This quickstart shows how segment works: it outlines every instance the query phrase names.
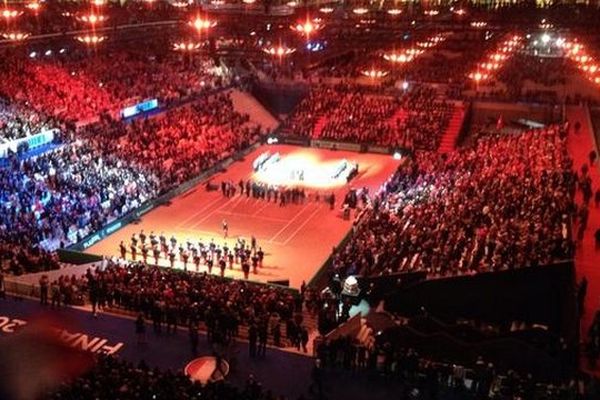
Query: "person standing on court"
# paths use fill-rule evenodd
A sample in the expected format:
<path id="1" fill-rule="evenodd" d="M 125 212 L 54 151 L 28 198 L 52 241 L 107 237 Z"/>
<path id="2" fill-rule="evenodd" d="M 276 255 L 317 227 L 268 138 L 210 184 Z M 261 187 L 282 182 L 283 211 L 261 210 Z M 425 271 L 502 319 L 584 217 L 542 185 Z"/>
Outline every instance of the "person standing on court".
<path id="1" fill-rule="evenodd" d="M 242 270 L 244 275 L 244 279 L 246 279 L 246 281 L 249 277 L 250 267 L 249 263 L 245 260 L 242 263 Z"/>
<path id="2" fill-rule="evenodd" d="M 146 329 L 145 325 L 145 321 L 142 313 L 139 313 L 137 318 L 135 322 L 135 330 L 137 338 L 137 343 L 138 345 L 142 345 L 146 343 L 145 338 L 145 333 Z"/>
<path id="3" fill-rule="evenodd" d="M 199 337 L 198 332 L 198 328 L 197 323 L 193 320 L 192 320 L 189 325 L 189 336 L 192 354 L 194 356 L 198 355 L 197 354 Z"/>
<path id="4" fill-rule="evenodd" d="M 263 358 L 266 357 L 266 351 L 268 336 L 268 326 L 266 322 L 262 322 L 258 330 L 258 356 Z"/>
<path id="5" fill-rule="evenodd" d="M 224 219 L 222 222 L 222 227 L 224 238 L 227 238 L 228 236 L 228 224 L 226 220 Z"/>
<path id="6" fill-rule="evenodd" d="M 250 327 L 248 332 L 249 344 L 249 354 L 251 358 L 255 358 L 257 354 L 257 344 L 258 334 L 257 329 L 255 324 L 253 323 Z"/>
<path id="7" fill-rule="evenodd" d="M 48 305 L 48 295 L 49 281 L 48 276 L 44 274 L 40 279 L 39 281 L 40 291 L 40 304 L 43 305 Z"/>

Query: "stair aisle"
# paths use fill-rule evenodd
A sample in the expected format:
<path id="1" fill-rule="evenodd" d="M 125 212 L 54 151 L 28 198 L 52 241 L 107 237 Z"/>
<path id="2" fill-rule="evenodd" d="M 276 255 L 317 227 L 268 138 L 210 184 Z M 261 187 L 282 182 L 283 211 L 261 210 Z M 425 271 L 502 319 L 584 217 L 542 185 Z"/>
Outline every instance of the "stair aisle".
<path id="1" fill-rule="evenodd" d="M 447 128 L 442 137 L 438 151 L 441 153 L 447 153 L 453 151 L 456 145 L 457 140 L 463 124 L 465 115 L 465 110 L 463 105 L 455 105 L 455 107 Z"/>

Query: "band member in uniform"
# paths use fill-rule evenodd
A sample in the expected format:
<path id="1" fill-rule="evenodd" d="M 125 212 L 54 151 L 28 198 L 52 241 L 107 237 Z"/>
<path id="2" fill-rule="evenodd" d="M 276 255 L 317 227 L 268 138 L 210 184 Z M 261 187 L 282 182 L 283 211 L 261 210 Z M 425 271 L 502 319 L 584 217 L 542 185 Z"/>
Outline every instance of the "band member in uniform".
<path id="1" fill-rule="evenodd" d="M 156 245 L 153 249 L 153 253 L 156 265 L 158 265 L 160 256 L 160 250 Z"/>
<path id="2" fill-rule="evenodd" d="M 132 256 L 132 260 L 136 261 L 137 251 L 137 247 L 132 243 L 130 247 L 131 252 Z"/>
<path id="3" fill-rule="evenodd" d="M 145 264 L 146 262 L 147 264 L 148 251 L 148 247 L 144 244 L 142 244 L 142 249 L 141 247 L 142 256 Z"/>
<path id="4" fill-rule="evenodd" d="M 211 257 L 205 262 L 207 263 L 208 273 L 211 274 L 212 272 L 213 262 L 213 258 Z"/>
<path id="5" fill-rule="evenodd" d="M 183 244 L 180 244 L 178 249 L 178 253 L 179 255 L 180 261 L 183 261 L 183 255 L 185 250 L 183 246 Z"/>
<path id="6" fill-rule="evenodd" d="M 145 245 L 146 238 L 146 234 L 145 234 L 143 229 L 142 229 L 139 235 L 140 240 L 142 245 Z"/>
<path id="7" fill-rule="evenodd" d="M 131 245 L 135 247 L 137 247 L 138 240 L 136 235 L 134 232 L 131 237 Z"/>
<path id="8" fill-rule="evenodd" d="M 124 259 L 126 258 L 126 247 L 123 241 L 121 241 L 119 245 L 120 255 L 121 253 L 121 258 Z"/>
<path id="9" fill-rule="evenodd" d="M 181 255 L 184 267 L 184 271 L 187 271 L 187 265 L 189 257 L 189 253 L 186 251 L 184 251 Z"/>
<path id="10" fill-rule="evenodd" d="M 176 256 L 174 249 L 171 249 L 168 255 L 170 263 L 170 267 L 173 269 Z"/>
<path id="11" fill-rule="evenodd" d="M 205 263 L 207 262 L 208 254 L 208 253 L 205 247 L 201 247 L 200 253 L 203 261 Z"/>
<path id="12" fill-rule="evenodd" d="M 256 274 L 257 274 L 258 260 L 258 256 L 255 254 L 254 254 L 251 259 L 253 269 L 253 273 Z"/>
<path id="13" fill-rule="evenodd" d="M 198 253 L 196 252 L 193 256 L 193 260 L 196 270 L 196 272 L 199 272 L 200 261 L 200 257 Z"/>
<path id="14" fill-rule="evenodd" d="M 220 271 L 221 277 L 224 277 L 224 275 L 226 267 L 226 263 L 224 259 L 220 259 L 219 262 Z"/>
<path id="15" fill-rule="evenodd" d="M 249 278 L 250 266 L 248 262 L 246 261 L 245 260 L 242 264 L 242 270 L 244 275 L 244 279 L 246 279 L 247 280 Z"/>
<path id="16" fill-rule="evenodd" d="M 239 242 L 238 240 L 234 246 L 234 251 L 235 261 L 236 263 L 239 262 L 240 252 Z"/>
<path id="17" fill-rule="evenodd" d="M 226 242 L 225 242 L 222 247 L 223 251 L 223 256 L 226 257 L 229 253 L 229 247 L 228 247 Z"/>
<path id="18" fill-rule="evenodd" d="M 258 257 L 258 263 L 261 268 L 263 266 L 264 254 L 264 253 L 261 247 L 259 247 L 259 249 L 256 254 Z"/>
<path id="19" fill-rule="evenodd" d="M 156 236 L 153 231 L 152 230 L 149 236 L 150 241 L 150 245 L 153 247 L 157 245 L 158 243 Z"/>
<path id="20" fill-rule="evenodd" d="M 175 236 L 171 236 L 170 241 L 172 249 L 173 248 L 175 248 L 177 244 L 177 238 L 176 240 Z"/>

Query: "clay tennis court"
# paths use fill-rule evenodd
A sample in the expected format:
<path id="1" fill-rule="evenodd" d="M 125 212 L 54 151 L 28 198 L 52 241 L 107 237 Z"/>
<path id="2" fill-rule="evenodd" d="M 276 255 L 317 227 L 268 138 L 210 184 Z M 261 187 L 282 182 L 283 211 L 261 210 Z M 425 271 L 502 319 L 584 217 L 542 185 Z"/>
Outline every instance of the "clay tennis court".
<path id="1" fill-rule="evenodd" d="M 219 184 L 223 180 L 232 181 L 236 186 L 240 179 L 266 179 L 253 172 L 252 162 L 265 151 L 279 152 L 283 159 L 305 160 L 304 168 L 329 171 L 332 165 L 344 159 L 359 163 L 359 175 L 348 184 L 333 183 L 331 187 L 326 187 L 321 183 L 314 187 L 305 182 L 308 200 L 301 204 L 288 204 L 283 207 L 273 202 L 237 194 L 231 198 L 224 197 L 220 190 L 208 192 L 204 184 L 200 184 L 189 191 L 175 198 L 167 205 L 161 206 L 144 215 L 138 223 L 128 225 L 89 248 L 88 253 L 119 257 L 119 243 L 123 240 L 128 247 L 132 234 L 143 231 L 148 234 L 153 231 L 157 236 L 163 233 L 168 238 L 175 236 L 179 243 L 189 240 L 195 244 L 200 240 L 207 244 L 213 238 L 218 245 L 226 242 L 231 249 L 239 236 L 248 239 L 253 235 L 265 253 L 264 266 L 255 274 L 250 273 L 250 279 L 264 282 L 268 281 L 289 280 L 290 286 L 298 288 L 302 282 L 310 280 L 351 227 L 352 221 L 343 219 L 340 205 L 350 186 L 354 188 L 368 187 L 372 193 L 394 172 L 400 162 L 389 155 L 365 154 L 282 145 L 261 146 L 241 161 L 231 164 L 226 171 L 212 176 L 212 183 Z M 332 211 L 322 197 L 333 192 L 336 197 L 336 208 Z M 232 269 L 227 269 L 225 276 L 239 278 L 244 276 L 238 264 Z M 229 226 L 229 238 L 223 239 L 222 224 L 225 219 Z M 165 266 L 169 265 L 168 259 L 160 258 L 159 264 Z M 183 268 L 183 263 L 177 260 L 174 268 Z M 220 274 L 219 267 L 213 267 L 212 274 Z M 195 266 L 189 261 L 187 268 L 195 271 Z M 207 271 L 206 266 L 200 265 L 200 272 Z M 322 200 L 315 200 L 317 190 Z M 154 262 L 153 256 L 148 258 L 149 262 Z"/>

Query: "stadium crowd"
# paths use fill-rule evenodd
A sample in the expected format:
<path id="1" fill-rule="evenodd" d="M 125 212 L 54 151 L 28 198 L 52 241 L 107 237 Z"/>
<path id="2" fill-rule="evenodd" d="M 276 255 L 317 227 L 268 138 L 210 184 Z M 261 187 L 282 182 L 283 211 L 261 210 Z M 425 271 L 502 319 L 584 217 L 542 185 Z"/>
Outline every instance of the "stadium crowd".
<path id="1" fill-rule="evenodd" d="M 75 135 L 71 129 L 62 126 L 65 130 L 54 149 L 35 157 L 24 158 L 11 153 L 0 170 L 0 204 L 3 210 L 0 219 L 2 243 L 9 249 L 9 244 L 21 245 L 3 253 L 6 268 L 15 273 L 48 269 L 56 264 L 46 262 L 45 252 L 74 243 L 158 195 L 197 175 L 256 140 L 262 129 L 249 123 L 249 116 L 236 113 L 229 95 L 222 94 L 201 100 L 194 104 L 172 110 L 159 118 L 142 120 L 127 124 L 105 116 L 99 121 L 84 128 Z M 36 112 L 16 114 L 12 111 L 21 109 L 6 101 L 3 116 L 10 115 L 3 129 L 11 138 L 28 133 L 30 129 L 50 126 Z"/>
<path id="2" fill-rule="evenodd" d="M 435 89 L 419 86 L 412 88 L 399 97 L 387 96 L 346 85 L 338 85 L 331 87 L 320 87 L 312 90 L 307 97 L 302 100 L 286 123 L 286 130 L 292 135 L 298 135 L 318 139 L 325 139 L 365 144 L 371 144 L 412 149 L 436 150 L 439 145 L 442 136 L 448 125 L 454 106 L 443 98 L 438 98 Z"/>
<path id="3" fill-rule="evenodd" d="M 350 274 L 380 275 L 406 271 L 425 271 L 434 276 L 446 276 L 542 265 L 572 254 L 573 248 L 568 232 L 568 220 L 573 211 L 573 200 L 576 178 L 571 172 L 571 162 L 566 150 L 564 133 L 559 126 L 507 136 L 490 133 L 480 138 L 475 145 L 446 156 L 434 154 L 419 154 L 415 161 L 403 165 L 387 183 L 376 199 L 368 217 L 357 226 L 355 234 L 348 245 L 336 252 L 333 269 L 343 275 Z"/>
<path id="4" fill-rule="evenodd" d="M 57 122 L 43 116 L 27 108 L 17 106 L 5 99 L 0 98 L 0 144 L 14 140 L 19 139 L 37 134 L 45 130 L 56 128 Z"/>
<path id="5" fill-rule="evenodd" d="M 147 319 L 152 320 L 155 332 L 160 333 L 165 325 L 168 334 L 177 325 L 187 326 L 191 322 L 205 322 L 209 338 L 219 335 L 228 338 L 236 337 L 239 325 L 256 324 L 262 326 L 270 326 L 281 321 L 293 320 L 295 312 L 302 309 L 302 299 L 289 290 L 268 285 L 254 284 L 240 280 L 225 279 L 205 273 L 184 272 L 132 262 L 122 263 L 109 261 L 105 268 L 87 272 L 85 279 L 79 282 L 79 292 L 88 292 L 93 307 L 102 309 L 119 308 L 137 313 L 142 313 Z"/>
<path id="6" fill-rule="evenodd" d="M 28 3 L 16 3 L 14 8 L 24 13 L 19 18 L 20 28 L 32 34 L 55 34 L 84 29 L 89 29 L 89 25 L 83 21 L 79 21 L 76 17 L 82 14 L 88 14 L 95 9 L 98 14 L 102 12 L 110 16 L 104 25 L 108 27 L 131 24 L 139 24 L 176 18 L 182 11 L 163 0 L 154 0 L 150 3 L 142 2 L 129 2 L 123 3 L 110 1 L 98 2 L 97 7 L 92 8 L 89 4 L 83 3 L 45 2 L 36 2 L 39 8 L 25 7 Z"/>
<path id="7" fill-rule="evenodd" d="M 144 363 L 135 364 L 113 357 L 102 357 L 97 362 L 94 367 L 73 381 L 63 385 L 47 398 L 56 400 L 63 399 L 141 399 L 187 399 L 232 400 L 242 399 L 251 400 L 275 400 L 279 398 L 263 387 L 253 376 L 249 376 L 245 387 L 241 389 L 224 382 L 212 382 L 205 385 L 192 381 L 181 372 L 152 368 Z"/>
<path id="8" fill-rule="evenodd" d="M 159 42 L 144 46 L 142 50 L 124 46 L 98 52 L 91 56 L 87 52 L 77 51 L 67 54 L 57 55 L 53 60 L 41 60 L 33 59 L 19 60 L 13 57 L 6 57 L 0 64 L 0 70 L 5 78 L 0 83 L 0 94 L 16 103 L 32 108 L 41 114 L 56 116 L 68 121 L 93 121 L 100 115 L 107 113 L 114 116 L 123 108 L 149 98 L 157 98 L 163 107 L 230 83 L 226 73 L 215 66 L 214 60 L 204 57 L 189 59 L 178 53 L 170 51 L 168 42 L 166 38 Z"/>
<path id="9" fill-rule="evenodd" d="M 408 398 L 415 396 L 419 398 L 435 399 L 455 396 L 464 399 L 505 398 L 540 399 L 593 398 L 595 389 L 586 385 L 589 381 L 581 376 L 555 384 L 538 382 L 530 375 L 519 374 L 513 370 L 500 371 L 492 363 L 488 363 L 480 356 L 471 367 L 430 359 L 423 356 L 413 349 L 396 345 L 386 340 L 380 340 L 368 346 L 349 336 L 342 336 L 333 340 L 327 340 L 320 342 L 315 351 L 322 370 L 327 371 L 343 370 L 384 376 L 404 383 L 402 396 Z"/>
<path id="10" fill-rule="evenodd" d="M 4 270 L 16 275 L 59 268 L 54 250 L 76 242 L 139 206 L 197 176 L 260 139 L 264 130 L 250 122 L 250 116 L 237 112 L 229 93 L 213 93 L 177 108 L 171 106 L 231 83 L 213 59 L 188 57 L 129 48 L 89 54 L 78 53 L 50 60 L 6 58 L 0 61 L 0 142 L 21 138 L 58 125 L 67 132 L 53 150 L 27 159 L 13 153 L 0 164 L 0 287 Z M 576 240 L 580 241 L 586 228 L 592 190 L 587 168 L 576 175 L 566 147 L 566 132 L 562 125 L 512 134 L 486 129 L 475 133 L 473 142 L 449 154 L 435 154 L 455 107 L 435 90 L 416 84 L 393 96 L 380 88 L 368 89 L 344 83 L 333 86 L 315 85 L 283 124 L 289 134 L 312 138 L 416 150 L 376 194 L 345 245 L 334 250 L 331 276 L 378 276 L 410 271 L 426 271 L 429 277 L 445 277 L 545 265 L 573 255 Z M 45 275 L 39 280 L 41 304 L 84 304 L 87 295 L 94 310 L 123 310 L 151 321 L 155 334 L 174 333 L 181 326 L 205 325 L 210 342 L 228 341 L 238 336 L 240 325 L 248 329 L 250 356 L 264 355 L 269 337 L 279 347 L 284 324 L 286 338 L 298 349 L 307 352 L 308 334 L 302 311 L 318 314 L 321 334 L 348 319 L 351 304 L 304 287 L 299 294 L 283 288 L 212 276 L 213 252 L 222 272 L 234 259 L 263 261 L 255 247 L 231 251 L 217 245 L 211 249 L 179 242 L 179 256 L 187 268 L 188 257 L 208 265 L 208 273 L 196 273 L 146 265 L 151 248 L 157 261 L 162 254 L 174 264 L 177 240 L 168 248 L 166 238 L 138 246 L 137 234 L 129 247 L 134 262 L 107 260 L 106 264 L 80 277 L 64 275 L 52 281 Z M 501 379 L 492 366 L 478 361 L 468 378 L 464 368 L 424 359 L 412 350 L 394 349 L 386 342 L 369 349 L 345 337 L 321 344 L 316 350 L 322 368 L 337 367 L 371 371 L 408 380 L 406 397 L 426 391 L 433 399 L 438 391 L 450 390 L 482 397 L 494 390 L 506 398 L 534 398 L 538 390 L 532 378 L 509 374 Z M 271 400 L 275 397 L 253 380 L 242 391 L 221 383 L 200 387 L 182 375 L 103 357 L 92 371 L 54 394 L 52 398 L 166 398 L 173 395 L 184 398 Z M 401 73 L 406 80 L 450 83 L 464 87 L 467 54 L 484 49 L 480 38 L 462 46 L 456 42 L 413 63 Z M 552 59 L 542 61 L 520 54 L 509 61 L 497 78 L 507 89 L 491 88 L 510 98 L 522 98 L 521 83 L 528 81 L 545 86 L 565 85 L 565 66 Z M 149 97 L 156 97 L 168 110 L 155 117 L 124 122 L 115 120 L 117 110 Z M 241 180 L 239 194 L 271 200 L 271 187 Z M 574 380 L 556 388 L 544 387 L 546 398 L 576 396 L 579 381 Z M 145 7 L 127 4 L 117 21 L 145 21 Z M 593 353 L 600 354 L 600 324 L 597 316 L 589 333 Z M 276 191 L 283 203 L 304 201 L 304 190 Z M 172 15 L 171 9 L 161 2 L 149 20 Z M 333 72 L 344 78 L 358 71 L 351 63 Z M 236 193 L 236 182 L 221 182 L 225 198 Z M 578 209 L 572 201 L 578 186 L 586 203 Z M 73 123 L 84 120 L 95 121 L 75 132 Z M 572 218 L 578 228 L 575 240 L 568 234 Z M 76 25 L 67 23 L 48 27 L 49 32 Z M 292 72 L 274 70 L 269 73 L 293 76 Z M 129 250 L 122 242 L 123 259 Z M 139 250 L 144 262 L 135 261 Z"/>
<path id="11" fill-rule="evenodd" d="M 239 114 L 233 106 L 231 98 L 228 94 L 221 93 L 217 95 L 203 98 L 192 104 L 173 109 L 156 118 L 135 120 L 128 124 L 116 122 L 109 118 L 103 119 L 100 123 L 89 126 L 82 134 L 94 143 L 96 147 L 109 154 L 113 154 L 155 174 L 161 182 L 161 193 L 203 172 L 234 153 L 245 148 L 258 139 L 262 132 L 262 128 L 250 123 L 248 114 Z"/>
<path id="12" fill-rule="evenodd" d="M 0 239 L 5 245 L 12 244 L 17 256 L 21 249 L 32 249 L 39 245 L 44 249 L 52 250 L 79 241 L 88 234 L 99 229 L 112 220 L 139 206 L 157 194 L 159 186 L 156 177 L 141 170 L 114 156 L 101 153 L 86 141 L 76 141 L 34 158 L 20 159 L 15 155 L 11 156 L 8 166 L 0 168 L 0 204 L 2 208 Z M 39 249 L 33 252 L 44 254 L 43 250 Z M 16 263 L 23 267 L 28 263 Z"/>
<path id="13" fill-rule="evenodd" d="M 77 71 L 78 75 L 92 78 L 95 82 L 100 82 L 111 98 L 118 102 L 114 104 L 123 107 L 135 104 L 136 99 L 141 100 L 158 97 L 160 104 L 166 105 L 183 100 L 211 89 L 218 88 L 229 81 L 216 65 L 213 59 L 200 56 L 189 58 L 182 54 L 172 51 L 167 37 L 165 40 L 148 42 L 142 49 L 138 48 L 113 49 L 109 51 L 99 52 L 92 57 L 84 53 L 78 53 L 70 57 L 63 62 L 63 68 L 72 71 Z"/>

